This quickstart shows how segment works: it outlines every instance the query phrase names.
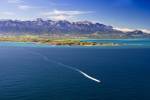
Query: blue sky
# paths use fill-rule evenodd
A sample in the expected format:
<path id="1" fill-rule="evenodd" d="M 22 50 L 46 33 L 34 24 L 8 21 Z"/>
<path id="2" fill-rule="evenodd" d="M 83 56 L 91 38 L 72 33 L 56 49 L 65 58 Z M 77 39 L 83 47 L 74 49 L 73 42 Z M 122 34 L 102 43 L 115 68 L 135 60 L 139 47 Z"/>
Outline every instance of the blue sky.
<path id="1" fill-rule="evenodd" d="M 15 19 L 26 20 L 39 18 L 57 20 L 68 20 L 73 21 L 88 20 L 90 21 L 103 23 L 109 25 L 111 25 L 119 29 L 127 30 L 134 29 L 141 29 L 145 31 L 149 31 L 150 29 L 150 1 L 148 0 L 1 0 L 0 5 L 0 19 Z"/>

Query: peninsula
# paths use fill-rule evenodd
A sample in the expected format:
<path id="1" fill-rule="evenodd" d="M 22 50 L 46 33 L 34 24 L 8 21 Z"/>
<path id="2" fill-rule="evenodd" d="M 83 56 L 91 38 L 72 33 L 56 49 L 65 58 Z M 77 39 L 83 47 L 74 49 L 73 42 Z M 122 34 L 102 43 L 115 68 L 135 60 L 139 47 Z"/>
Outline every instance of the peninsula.
<path id="1" fill-rule="evenodd" d="M 28 35 L 24 35 L 22 36 L 0 36 L 0 42 L 30 42 L 44 44 L 52 45 L 63 46 L 63 45 L 66 46 L 120 46 L 124 44 L 113 43 L 109 42 L 111 43 L 100 43 L 96 42 L 82 41 L 83 40 L 86 38 L 64 38 L 66 37 L 62 38 L 64 37 L 58 38 L 44 37 L 40 36 Z"/>

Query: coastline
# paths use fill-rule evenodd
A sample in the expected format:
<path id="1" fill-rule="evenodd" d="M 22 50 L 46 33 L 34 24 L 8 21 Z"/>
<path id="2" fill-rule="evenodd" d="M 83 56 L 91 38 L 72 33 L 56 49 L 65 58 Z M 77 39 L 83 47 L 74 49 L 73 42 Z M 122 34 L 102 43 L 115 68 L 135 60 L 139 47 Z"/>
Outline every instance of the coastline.
<path id="1" fill-rule="evenodd" d="M 0 42 L 17 42 L 30 43 L 43 44 L 53 46 L 83 46 L 87 47 L 98 46 L 96 47 L 101 46 L 122 46 L 126 44 L 116 43 L 110 42 L 106 43 L 100 42 L 84 41 L 85 40 L 90 40 L 88 39 L 71 38 L 46 38 L 35 36 L 8 36 L 6 37 L 0 37 Z"/>

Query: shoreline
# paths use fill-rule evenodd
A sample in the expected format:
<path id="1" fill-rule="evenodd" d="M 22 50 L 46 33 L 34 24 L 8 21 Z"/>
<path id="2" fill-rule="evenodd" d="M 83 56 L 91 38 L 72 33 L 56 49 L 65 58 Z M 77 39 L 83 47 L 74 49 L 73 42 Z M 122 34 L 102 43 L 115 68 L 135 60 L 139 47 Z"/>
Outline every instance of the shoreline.
<path id="1" fill-rule="evenodd" d="M 108 43 L 100 42 L 86 41 L 84 40 L 93 40 L 91 39 L 85 39 L 69 38 L 52 38 L 48 37 L 46 38 L 34 36 L 8 36 L 6 37 L 0 37 L 0 42 L 21 42 L 26 43 L 30 42 L 28 43 L 44 44 L 54 46 L 84 46 L 88 47 L 97 46 L 122 46 L 126 44 L 117 43 L 109 42 Z"/>
<path id="2" fill-rule="evenodd" d="M 57 44 L 53 43 L 45 43 L 37 42 L 33 42 L 27 41 L 29 42 L 19 41 L 0 41 L 0 43 L 28 43 L 37 44 L 51 46 L 67 46 L 71 47 L 75 46 L 86 47 L 113 47 L 122 46 L 126 44 L 112 43 L 96 43 L 95 45 L 95 42 L 79 42 L 82 44 L 75 44 L 77 43 L 72 44 L 68 44 L 68 43 L 65 44 L 61 43 L 63 44 L 59 43 L 58 44 L 56 43 Z"/>

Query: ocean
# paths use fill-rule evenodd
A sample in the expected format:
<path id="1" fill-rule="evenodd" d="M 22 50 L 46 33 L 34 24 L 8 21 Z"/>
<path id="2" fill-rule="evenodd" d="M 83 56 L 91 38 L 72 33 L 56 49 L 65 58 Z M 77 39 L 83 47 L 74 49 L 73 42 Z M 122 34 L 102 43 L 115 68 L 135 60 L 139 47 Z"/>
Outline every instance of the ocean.
<path id="1" fill-rule="evenodd" d="M 118 47 L 82 47 L 78 46 L 74 47 L 62 46 L 52 46 L 30 43 L 23 43 L 1 42 L 0 45 L 0 100 L 149 100 L 150 98 L 150 79 L 149 81 L 150 73 L 150 46 L 148 40 L 132 40 L 112 40 L 110 41 L 127 42 L 130 44 L 134 44 L 134 46 Z M 98 42 L 103 41 L 107 42 L 107 40 L 93 40 Z M 142 44 L 139 47 L 139 43 Z"/>

